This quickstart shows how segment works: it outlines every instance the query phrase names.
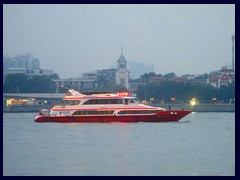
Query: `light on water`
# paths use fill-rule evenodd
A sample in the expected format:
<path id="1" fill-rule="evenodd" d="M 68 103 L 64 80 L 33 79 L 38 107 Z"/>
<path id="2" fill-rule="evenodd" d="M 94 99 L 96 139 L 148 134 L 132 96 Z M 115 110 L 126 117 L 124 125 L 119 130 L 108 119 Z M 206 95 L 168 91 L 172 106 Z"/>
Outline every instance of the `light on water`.
<path id="1" fill-rule="evenodd" d="M 90 175 L 94 176 L 107 175 L 140 175 L 179 176 L 183 175 L 188 176 L 219 175 L 221 176 L 230 175 L 235 175 L 235 113 L 192 113 L 181 120 L 177 123 L 76 123 L 36 123 L 32 120 L 35 114 L 31 113 L 5 113 L 3 117 L 3 175 L 7 176 L 36 175 L 60 176 L 65 175 L 73 176 Z"/>

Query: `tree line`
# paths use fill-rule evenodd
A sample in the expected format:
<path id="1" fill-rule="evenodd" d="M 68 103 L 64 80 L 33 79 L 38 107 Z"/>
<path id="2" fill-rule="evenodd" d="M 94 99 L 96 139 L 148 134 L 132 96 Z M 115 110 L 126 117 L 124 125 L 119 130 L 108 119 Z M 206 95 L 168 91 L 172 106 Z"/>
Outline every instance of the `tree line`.
<path id="1" fill-rule="evenodd" d="M 6 76 L 3 82 L 3 92 L 6 93 L 54 93 L 55 91 L 55 87 L 52 82 L 52 79 L 59 79 L 58 75 L 57 74 L 50 76 L 27 76 L 24 74 L 10 74 Z"/>
<path id="2" fill-rule="evenodd" d="M 205 103 L 214 102 L 229 102 L 229 100 L 235 98 L 235 84 L 231 84 L 228 86 L 222 86 L 218 89 L 206 84 L 206 85 L 189 83 L 169 81 L 164 81 L 160 83 L 146 83 L 146 85 L 140 85 L 136 91 L 137 97 L 141 100 L 150 100 L 150 98 L 154 99 L 154 102 L 173 102 L 172 98 L 174 98 L 174 102 L 178 103 L 187 102 L 193 98 L 195 98 L 200 102 L 207 102 Z M 10 74 L 6 76 L 3 82 L 3 92 L 6 93 L 55 93 L 56 89 L 52 79 L 59 79 L 58 75 L 56 74 L 52 76 L 27 76 L 24 74 Z M 127 89 L 113 83 L 108 83 L 103 83 L 103 87 L 96 90 L 108 92 L 114 92 Z M 66 92 L 66 89 L 61 89 L 61 92 Z"/>
<path id="3" fill-rule="evenodd" d="M 27 76 L 24 74 L 10 74 L 5 77 L 5 78 L 3 82 L 3 92 L 6 93 L 54 93 L 56 92 L 56 88 L 54 83 L 53 83 L 52 79 L 59 79 L 59 78 L 57 74 L 50 76 Z M 119 91 L 126 90 L 126 88 L 119 85 L 117 85 L 113 82 L 109 81 L 105 81 L 101 83 L 99 87 L 94 87 L 93 91 L 101 92 L 114 92 Z M 59 93 L 65 93 L 69 87 L 59 87 Z"/>
<path id="4" fill-rule="evenodd" d="M 181 103 L 190 101 L 192 98 L 196 98 L 199 102 L 207 103 L 214 102 L 229 102 L 230 99 L 234 100 L 235 96 L 235 84 L 231 84 L 228 86 L 222 86 L 218 89 L 206 84 L 206 85 L 180 82 L 168 81 L 163 81 L 165 82 L 157 83 L 152 83 L 144 85 L 140 85 L 138 88 L 137 92 L 137 96 L 140 100 L 144 100 L 146 95 L 146 100 L 150 101 L 150 98 L 154 99 L 155 102 L 162 102 L 160 101 L 168 102 L 172 102 Z"/>

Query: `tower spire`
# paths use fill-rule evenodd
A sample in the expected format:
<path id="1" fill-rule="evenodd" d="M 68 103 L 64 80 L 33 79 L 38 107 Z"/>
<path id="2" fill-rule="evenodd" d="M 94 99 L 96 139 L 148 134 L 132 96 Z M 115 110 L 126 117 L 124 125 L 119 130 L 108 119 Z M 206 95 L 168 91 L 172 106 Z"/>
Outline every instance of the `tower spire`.
<path id="1" fill-rule="evenodd" d="M 121 55 L 123 55 L 123 45 L 121 45 Z"/>

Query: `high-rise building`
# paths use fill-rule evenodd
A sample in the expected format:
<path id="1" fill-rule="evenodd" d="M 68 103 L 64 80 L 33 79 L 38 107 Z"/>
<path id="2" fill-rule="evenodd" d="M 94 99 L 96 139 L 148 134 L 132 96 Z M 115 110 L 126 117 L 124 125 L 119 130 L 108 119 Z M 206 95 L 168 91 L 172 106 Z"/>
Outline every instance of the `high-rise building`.
<path id="1" fill-rule="evenodd" d="M 144 73 L 154 72 L 154 66 L 152 64 L 146 63 L 133 62 L 129 62 L 128 65 L 127 69 L 130 71 L 130 78 L 133 79 L 137 79 L 141 77 L 141 75 L 146 74 Z"/>
<path id="2" fill-rule="evenodd" d="M 31 76 L 41 76 L 43 75 L 50 76 L 54 74 L 56 74 L 51 70 L 41 69 L 39 59 L 34 57 L 32 54 L 21 54 L 23 55 L 19 55 L 12 57 L 3 56 L 3 77 L 5 78 L 7 75 L 12 74 L 23 74 Z"/>
<path id="3" fill-rule="evenodd" d="M 12 68 L 25 68 L 26 70 L 40 68 L 40 63 L 38 58 L 36 58 L 31 54 L 22 54 L 24 55 L 19 55 L 9 58 L 11 57 L 3 57 L 3 70 L 6 70 Z"/>

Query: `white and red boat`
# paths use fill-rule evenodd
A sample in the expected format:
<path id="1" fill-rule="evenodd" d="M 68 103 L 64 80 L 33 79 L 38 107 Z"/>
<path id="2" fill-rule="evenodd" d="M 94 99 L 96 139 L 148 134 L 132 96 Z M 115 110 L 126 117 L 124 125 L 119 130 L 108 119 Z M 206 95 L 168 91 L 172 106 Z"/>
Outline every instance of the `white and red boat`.
<path id="1" fill-rule="evenodd" d="M 140 104 L 137 98 L 128 95 L 128 93 L 112 93 L 85 95 L 77 91 L 73 90 L 68 90 L 65 97 L 62 99 L 66 102 L 60 105 L 55 105 L 50 111 L 46 110 L 41 110 L 39 114 L 35 116 L 34 120 L 37 122 L 95 122 L 176 122 L 193 111 L 190 110 L 167 110 L 164 108 L 148 106 L 149 105 Z"/>

